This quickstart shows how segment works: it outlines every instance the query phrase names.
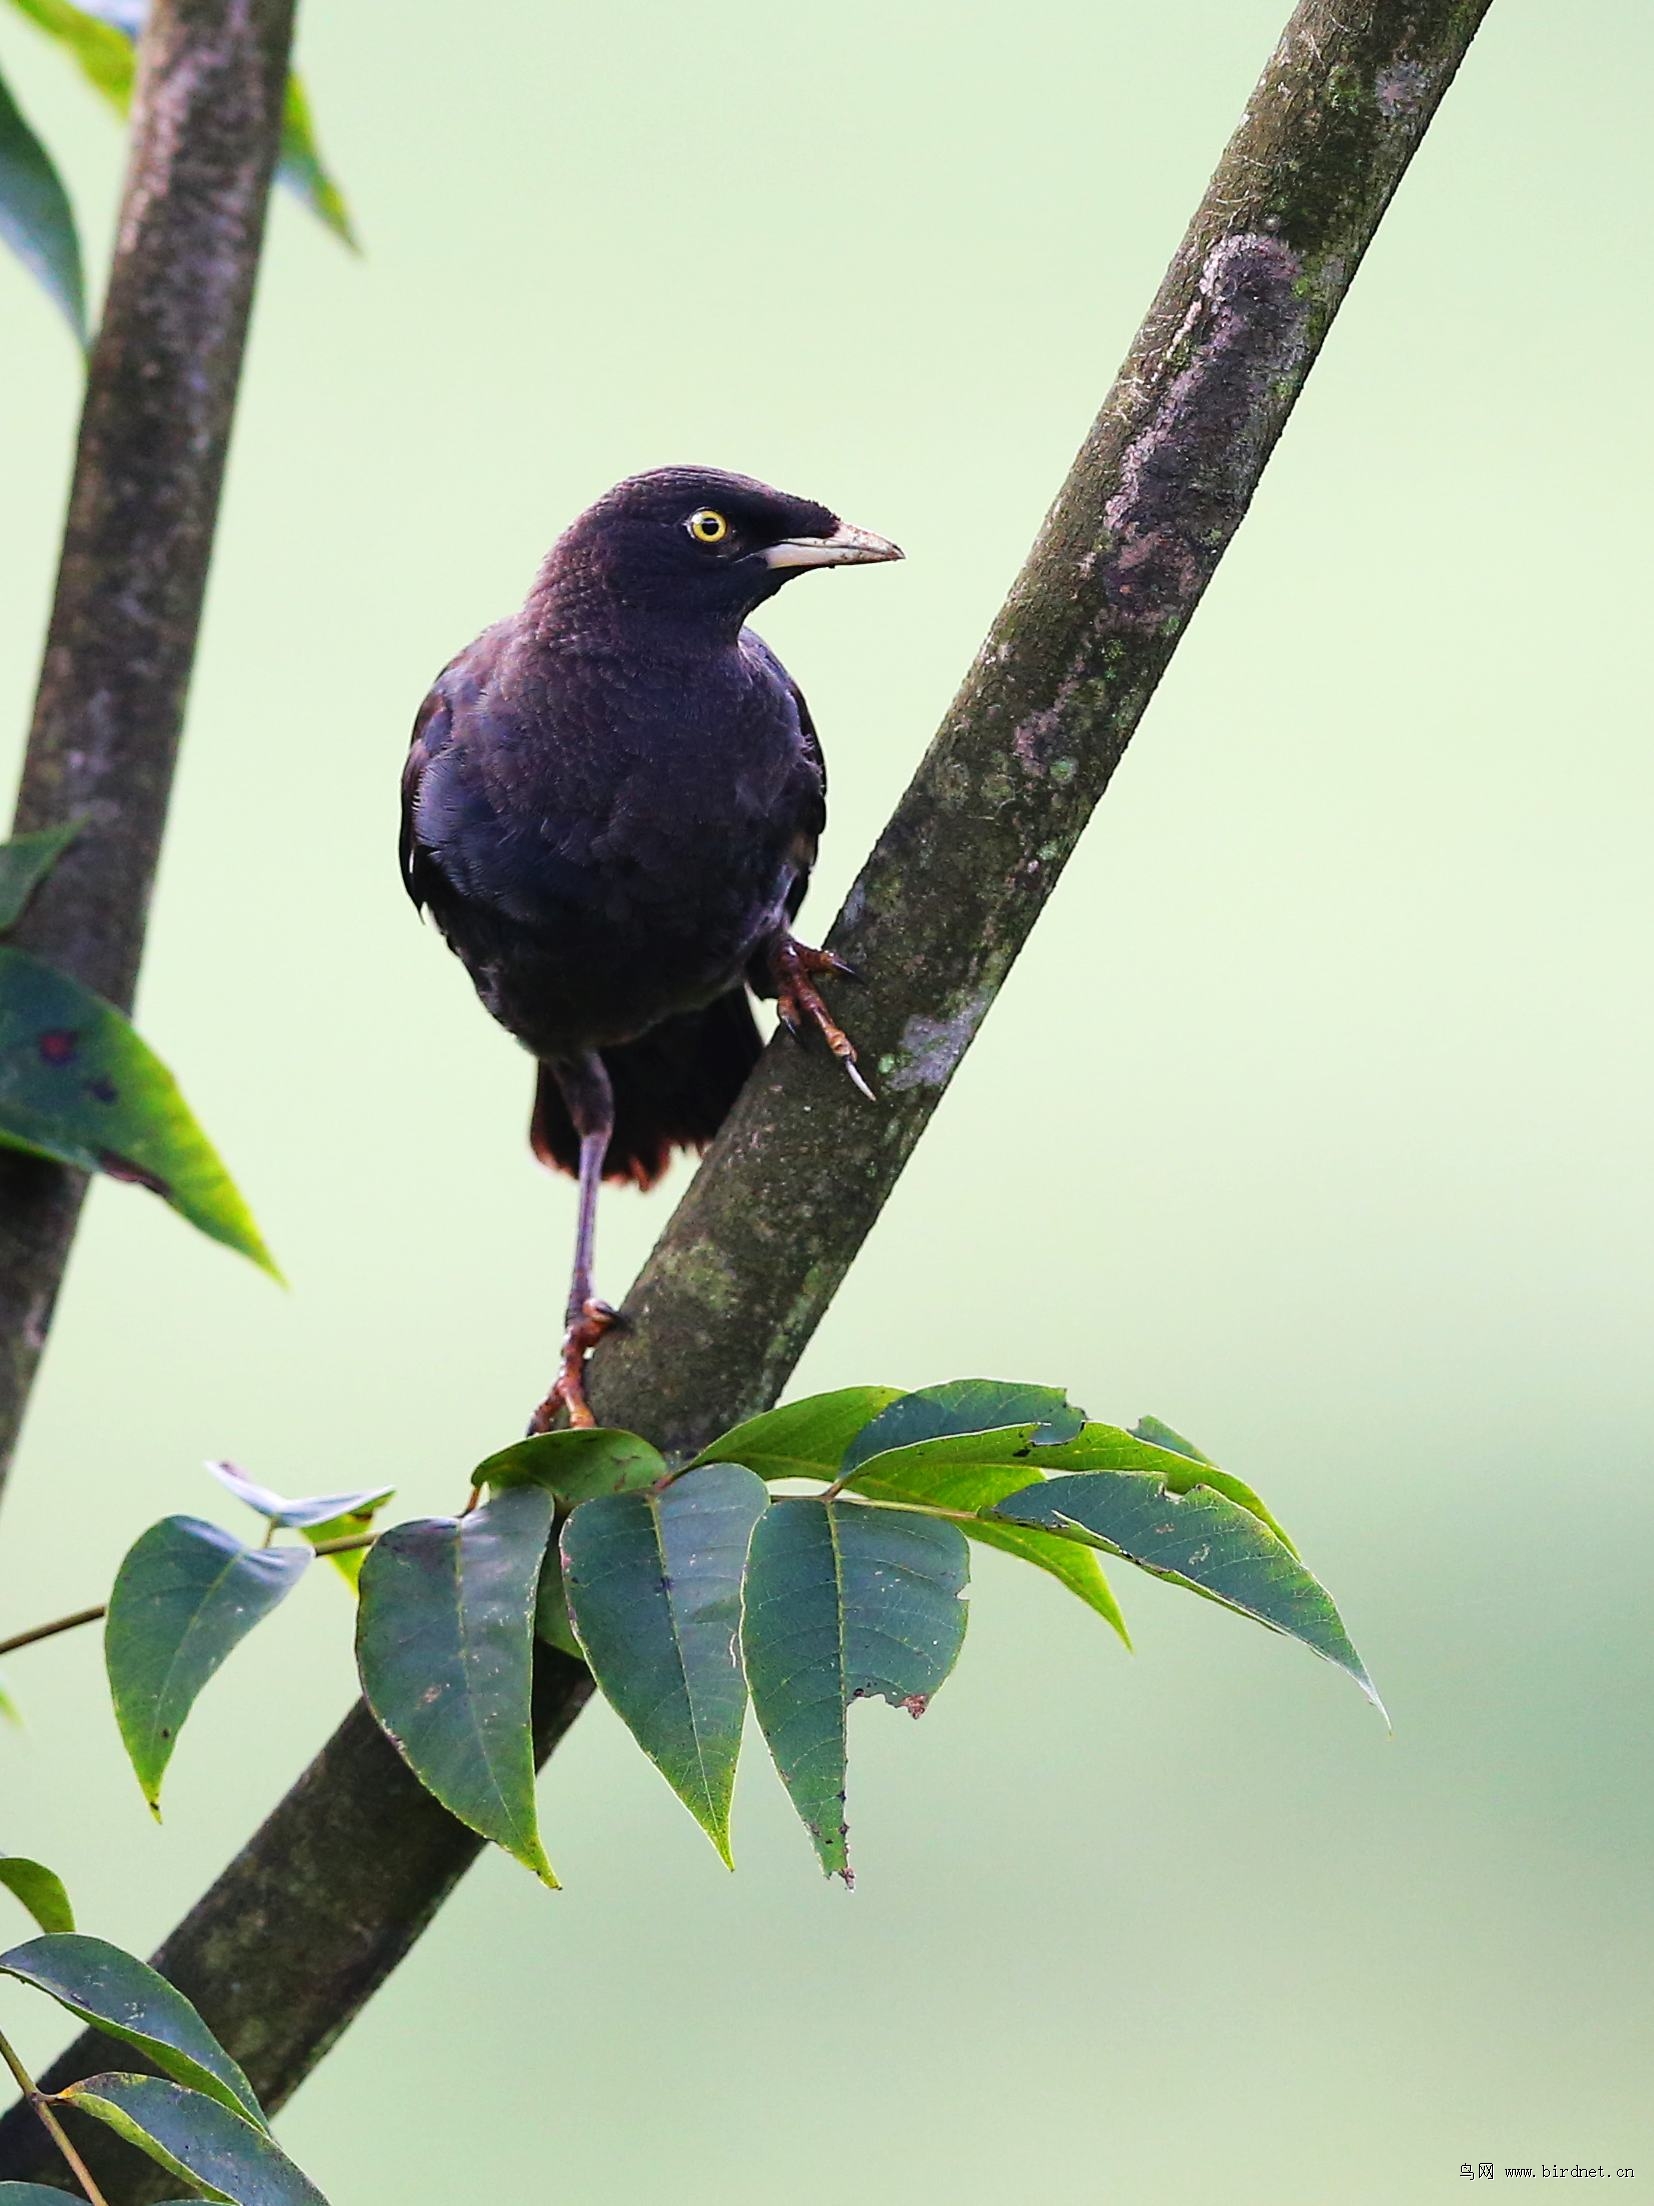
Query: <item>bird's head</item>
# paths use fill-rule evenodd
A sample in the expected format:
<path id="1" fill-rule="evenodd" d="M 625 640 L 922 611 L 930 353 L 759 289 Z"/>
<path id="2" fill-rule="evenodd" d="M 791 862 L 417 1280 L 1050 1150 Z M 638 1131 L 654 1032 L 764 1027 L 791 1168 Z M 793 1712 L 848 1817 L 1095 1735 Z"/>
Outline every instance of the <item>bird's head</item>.
<path id="1" fill-rule="evenodd" d="M 572 580 L 583 593 L 594 588 L 617 603 L 667 616 L 735 626 L 792 577 L 809 569 L 896 560 L 904 555 L 889 540 L 846 524 L 823 504 L 785 494 L 753 479 L 714 469 L 682 467 L 657 470 L 621 481 L 571 524 L 547 559 L 543 581 Z"/>

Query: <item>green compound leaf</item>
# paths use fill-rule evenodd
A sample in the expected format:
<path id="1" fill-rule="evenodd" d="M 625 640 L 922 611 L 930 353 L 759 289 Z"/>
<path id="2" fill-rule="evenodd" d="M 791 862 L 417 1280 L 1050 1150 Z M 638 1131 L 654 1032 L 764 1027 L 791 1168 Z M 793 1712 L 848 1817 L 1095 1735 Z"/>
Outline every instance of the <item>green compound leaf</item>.
<path id="1" fill-rule="evenodd" d="M 124 1558 L 111 1593 L 105 1629 L 105 1659 L 118 1725 L 147 1802 L 157 1814 L 161 1781 L 182 1726 L 197 1697 L 233 1649 L 286 1596 L 311 1559 L 307 1550 L 294 1548 L 248 1549 L 216 1525 L 176 1514 L 160 1521 L 141 1536 Z"/>
<path id="2" fill-rule="evenodd" d="M 147 13 L 147 0 L 88 0 L 84 8 L 68 0 L 13 0 L 14 5 L 65 48 L 86 77 L 123 116 L 130 105 L 135 74 L 134 41 Z M 348 246 L 357 247 L 342 191 L 321 159 L 306 91 L 295 73 L 288 80 L 276 179 Z"/>
<path id="3" fill-rule="evenodd" d="M 535 1815 L 530 1693 L 536 1591 L 553 1519 L 553 1495 L 537 1484 L 506 1487 L 464 1518 L 420 1520 L 392 1527 L 370 1551 L 361 1579 L 356 1655 L 365 1697 L 380 1726 L 425 1786 L 451 1813 L 556 1887 L 556 1880 L 542 1848 Z"/>
<path id="4" fill-rule="evenodd" d="M 661 1491 L 619 1493 L 592 1499 L 574 1509 L 562 1531 L 561 1554 L 569 1611 L 587 1660 L 606 1697 L 732 1868 L 728 1822 L 748 1694 L 737 1656 L 742 1581 L 753 1528 L 768 1507 L 768 1488 L 750 1468 L 723 1463 L 690 1471 Z"/>
<path id="5" fill-rule="evenodd" d="M 54 1871 L 29 1857 L 0 1854 L 0 1883 L 16 1897 L 43 1931 L 49 1933 L 73 1932 L 75 1926 L 73 1910 L 65 1886 Z"/>
<path id="6" fill-rule="evenodd" d="M 189 2000 L 142 1960 L 103 1940 L 83 1935 L 45 1936 L 0 1955 L 0 1970 L 48 1994 L 78 2018 L 146 2054 L 165 2074 L 263 2128 L 265 2118 L 246 2076 L 217 2041 Z"/>
<path id="7" fill-rule="evenodd" d="M 1070 1406 L 1063 1389 L 997 1381 L 961 1380 L 903 1395 L 861 1430 L 845 1449 L 838 1476 L 846 1478 L 871 1457 L 933 1439 L 1038 1422 L 1038 1438 L 1042 1444 L 1071 1440 L 1085 1425 L 1084 1413 Z"/>
<path id="8" fill-rule="evenodd" d="M 78 833 L 80 824 L 77 820 L 66 825 L 22 836 L 0 845 L 0 933 L 16 924 L 34 891 Z"/>
<path id="9" fill-rule="evenodd" d="M 780 1497 L 759 1521 L 753 1533 L 743 1598 L 742 1651 L 755 1712 L 780 1776 L 811 1837 L 825 1872 L 850 1880 L 846 1816 L 846 1709 L 854 1699 L 880 1696 L 918 1717 L 952 1670 L 963 1641 L 968 1613 L 961 1597 L 968 1579 L 968 1547 L 959 1527 L 941 1520 L 811 1497 Z"/>
<path id="10" fill-rule="evenodd" d="M 1029 1524 L 1100 1547 L 1157 1576 L 1190 1589 L 1297 1640 L 1347 1673 L 1383 1714 L 1383 1706 L 1327 1592 L 1297 1558 L 1252 1512 L 1203 1484 L 1176 1491 L 1156 1472 L 1130 1469 L 1051 1477 L 998 1503 L 992 1512 L 996 1518 Z"/>
<path id="11" fill-rule="evenodd" d="M 167 1070 L 116 1008 L 71 979 L 20 951 L 0 946 L 0 1142 L 150 1188 L 205 1233 L 246 1255 L 274 1277 L 280 1276 L 247 1207 Z"/>
<path id="12" fill-rule="evenodd" d="M 86 335 L 84 280 L 79 242 L 71 204 L 55 164 L 16 103 L 4 79 L 0 75 L 0 234 L 65 316 L 78 342 L 84 346 Z"/>
<path id="13" fill-rule="evenodd" d="M 71 2086 L 61 2096 L 63 2102 L 101 2121 L 173 2175 L 193 2184 L 203 2196 L 227 2206 L 328 2206 L 323 2195 L 260 2127 L 211 2098 L 159 2077 L 106 2072 Z"/>
<path id="14" fill-rule="evenodd" d="M 669 1474 L 665 1459 L 646 1441 L 632 1433 L 604 1428 L 582 1428 L 559 1431 L 522 1440 L 484 1459 L 471 1473 L 473 1486 L 487 1485 L 499 1490 L 532 1482 L 554 1493 L 568 1508 L 598 1495 L 629 1491 L 664 1482 Z"/>
<path id="15" fill-rule="evenodd" d="M 846 1448 L 867 1423 L 902 1397 L 899 1389 L 873 1386 L 850 1388 L 805 1398 L 757 1416 L 733 1428 L 696 1457 L 694 1467 L 717 1461 L 741 1463 L 767 1481 L 791 1478 L 811 1478 L 830 1483 L 837 1476 Z"/>

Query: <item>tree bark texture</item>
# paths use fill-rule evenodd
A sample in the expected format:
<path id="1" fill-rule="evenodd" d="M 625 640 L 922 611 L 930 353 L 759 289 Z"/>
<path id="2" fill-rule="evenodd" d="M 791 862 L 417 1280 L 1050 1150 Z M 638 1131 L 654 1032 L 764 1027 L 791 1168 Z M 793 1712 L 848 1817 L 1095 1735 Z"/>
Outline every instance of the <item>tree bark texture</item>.
<path id="1" fill-rule="evenodd" d="M 278 151 L 294 0 L 157 0 L 141 45 L 129 158 L 108 295 L 90 366 L 53 613 L 16 810 L 17 833 L 79 819 L 82 832 L 39 889 L 11 940 L 131 1010 L 195 647 L 270 186 Z M 84 1176 L 49 1162 L 0 1149 L 0 1479 L 3 1483 L 48 1330 L 84 1193 Z"/>
<path id="2" fill-rule="evenodd" d="M 775 1398 L 864 1239 L 1074 848 L 1237 525 L 1370 238 L 1491 0 L 1302 0 L 1271 59 L 1097 420 L 956 700 L 841 912 L 829 943 L 869 977 L 855 1004 L 855 1035 L 881 1104 L 859 1106 L 834 1063 L 779 1039 L 765 1056 L 627 1300 L 627 1324 L 594 1357 L 591 1396 L 602 1420 L 643 1431 L 679 1459 Z M 400 1957 L 478 1847 L 400 1775 L 358 1709 L 323 1750 L 297 1788 L 155 1958 L 201 2007 L 270 2105 L 280 2104 Z M 35 2174 L 44 2159 L 15 2112 L 0 2125 L 0 2174 Z M 391 1784 L 405 1802 L 372 1852 L 356 1838 Z M 99 2050 L 83 2039 L 50 2072 L 54 2088 L 88 2072 Z"/>

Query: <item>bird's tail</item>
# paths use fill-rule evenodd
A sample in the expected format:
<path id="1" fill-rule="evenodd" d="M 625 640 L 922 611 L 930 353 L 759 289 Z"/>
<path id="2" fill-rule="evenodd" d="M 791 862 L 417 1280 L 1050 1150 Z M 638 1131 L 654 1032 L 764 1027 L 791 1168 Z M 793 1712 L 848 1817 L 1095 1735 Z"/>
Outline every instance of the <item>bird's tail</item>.
<path id="1" fill-rule="evenodd" d="M 703 1150 L 717 1132 L 760 1053 L 761 1042 L 745 990 L 738 987 L 696 1011 L 669 1018 L 634 1041 L 606 1048 L 600 1053 L 613 1087 L 615 1122 L 604 1165 L 604 1179 L 651 1187 L 663 1174 L 674 1150 L 688 1145 Z M 529 1139 L 537 1157 L 547 1166 L 573 1174 L 578 1171 L 579 1141 L 551 1066 L 541 1064 Z"/>

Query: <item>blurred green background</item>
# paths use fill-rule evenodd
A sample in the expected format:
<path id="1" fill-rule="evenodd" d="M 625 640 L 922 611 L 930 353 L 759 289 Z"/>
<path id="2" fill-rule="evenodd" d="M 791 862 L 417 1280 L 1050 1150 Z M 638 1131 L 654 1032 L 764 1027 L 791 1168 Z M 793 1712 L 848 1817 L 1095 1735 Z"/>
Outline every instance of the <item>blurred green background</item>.
<path id="1" fill-rule="evenodd" d="M 826 1884 L 758 1752 L 742 1776 L 734 1880 L 605 1710 L 584 1717 L 542 1784 L 560 1896 L 490 1857 L 290 2109 L 283 2135 L 334 2199 L 734 2202 L 1210 2201 L 1393 2206 L 1455 2194 L 1464 2160 L 1654 2166 L 1647 2083 L 1651 2007 L 1650 1558 L 1650 754 L 1645 700 L 1652 17 L 1642 0 L 1500 0 L 1384 226 L 1243 529 L 1048 916 L 797 1378 L 800 1388 L 985 1373 L 1063 1381 L 1096 1416 L 1165 1416 L 1266 1493 L 1335 1592 L 1396 1717 L 1396 1735 L 1302 1651 L 1121 1570 L 1137 1658 L 1055 1588 L 985 1553 L 962 1671 L 924 1725 L 858 1714 L 851 1776 L 857 1892 Z M 93 1192 L 0 1544 L 4 1629 L 95 1599 L 140 1527 L 179 1506 L 230 1519 L 199 1461 L 223 1453 L 290 1491 L 394 1477 L 409 1512 L 451 1507 L 469 1462 L 513 1435 L 548 1374 L 573 1205 L 527 1157 L 528 1067 L 403 900 L 392 857 L 394 786 L 413 709 L 444 658 L 516 599 L 564 519 L 620 473 L 681 458 L 750 469 L 899 539 L 906 567 L 790 590 L 762 624 L 809 691 L 832 763 L 834 815 L 808 918 L 821 929 L 929 736 L 1083 432 L 1279 28 L 1285 0 L 795 6 L 308 4 L 300 56 L 368 249 L 356 263 L 288 201 L 277 206 L 140 1014 L 239 1176 L 294 1286 L 288 1296 L 126 1187 Z M 145 1951 L 300 1770 L 350 1696 L 348 1597 L 319 1572 L 202 1701 L 154 1830 L 121 1758 L 88 1632 L 10 1662 L 29 1729 L 0 1741 L 4 1841 L 62 1866 L 89 1926 Z M 0 673 L 8 758 L 26 724 L 77 408 L 75 363 L 52 312 L 8 261 Z M 90 240 L 110 230 L 118 133 L 55 53 L 7 16 L 0 59 L 72 174 Z M 605 1203 L 600 1278 L 619 1290 L 669 1211 L 622 1192 Z M 19 1994 L 5 2019 L 42 2058 L 62 2033 Z"/>

